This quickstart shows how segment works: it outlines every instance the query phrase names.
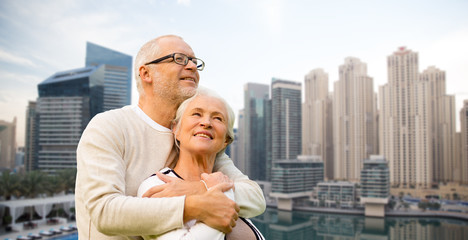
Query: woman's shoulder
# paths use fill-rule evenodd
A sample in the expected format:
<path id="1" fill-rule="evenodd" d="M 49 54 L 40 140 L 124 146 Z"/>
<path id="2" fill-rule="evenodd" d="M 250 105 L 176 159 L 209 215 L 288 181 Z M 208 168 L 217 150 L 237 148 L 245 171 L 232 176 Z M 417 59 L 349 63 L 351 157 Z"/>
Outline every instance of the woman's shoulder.
<path id="1" fill-rule="evenodd" d="M 164 184 L 166 183 L 160 179 L 157 175 L 158 174 L 152 174 L 152 175 L 145 179 L 140 185 L 137 194 L 138 197 L 142 197 L 144 193 L 148 191 L 152 187 Z M 173 177 L 178 177 L 180 178 L 171 168 L 167 167 L 165 167 L 159 171 L 160 173 Z"/>

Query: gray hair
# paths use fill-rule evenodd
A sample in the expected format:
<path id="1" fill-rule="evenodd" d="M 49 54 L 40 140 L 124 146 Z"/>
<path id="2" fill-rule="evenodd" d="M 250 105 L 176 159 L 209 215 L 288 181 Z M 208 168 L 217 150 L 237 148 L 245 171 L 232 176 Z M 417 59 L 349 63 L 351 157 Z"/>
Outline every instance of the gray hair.
<path id="1" fill-rule="evenodd" d="M 139 74 L 139 68 L 144 65 L 144 64 L 153 60 L 155 60 L 151 57 L 159 55 L 160 48 L 159 47 L 159 40 L 163 38 L 172 37 L 181 38 L 179 39 L 183 40 L 182 37 L 175 35 L 165 35 L 158 37 L 149 41 L 142 46 L 137 54 L 135 58 L 134 69 L 134 74 L 136 81 L 137 89 L 140 95 L 144 93 L 141 81 L 141 78 Z"/>
<path id="2" fill-rule="evenodd" d="M 234 140 L 234 131 L 235 113 L 227 102 L 215 92 L 207 88 L 199 86 L 195 95 L 187 99 L 183 102 L 181 104 L 177 110 L 175 118 L 173 122 L 172 126 L 175 131 L 173 132 L 178 132 L 180 127 L 182 117 L 188 105 L 198 96 L 205 96 L 212 97 L 221 101 L 225 107 L 228 115 L 227 118 L 227 137 L 229 138 L 227 146 Z M 178 142 L 176 138 L 174 138 L 177 146 L 179 148 Z M 223 148 L 219 153 L 225 152 Z"/>

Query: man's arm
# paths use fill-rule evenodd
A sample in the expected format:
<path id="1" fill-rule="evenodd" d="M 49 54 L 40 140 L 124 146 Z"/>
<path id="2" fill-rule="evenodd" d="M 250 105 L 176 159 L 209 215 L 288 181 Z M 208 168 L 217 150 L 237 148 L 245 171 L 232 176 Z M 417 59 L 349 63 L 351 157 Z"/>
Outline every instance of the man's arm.
<path id="1" fill-rule="evenodd" d="M 90 123 L 81 138 L 77 151 L 77 166 L 78 170 L 76 190 L 77 212 L 79 218 L 91 228 L 95 227 L 98 231 L 107 235 L 158 235 L 164 232 L 183 226 L 183 214 L 185 197 L 151 199 L 128 196 L 126 192 L 126 172 L 128 163 L 124 161 L 125 144 L 123 133 L 119 130 L 120 124 L 111 121 L 107 118 L 96 116 Z M 92 220 L 92 224 L 86 223 Z M 81 227 L 88 228 L 82 224 Z"/>
<path id="2" fill-rule="evenodd" d="M 266 205 L 263 193 L 261 189 L 257 183 L 251 180 L 238 169 L 235 166 L 233 162 L 226 154 L 222 154 L 221 156 L 217 157 L 214 167 L 213 172 L 220 171 L 234 181 L 235 189 L 234 188 L 236 203 L 239 205 L 240 209 L 239 215 L 245 218 L 249 218 L 257 216 L 261 214 L 265 211 Z"/>

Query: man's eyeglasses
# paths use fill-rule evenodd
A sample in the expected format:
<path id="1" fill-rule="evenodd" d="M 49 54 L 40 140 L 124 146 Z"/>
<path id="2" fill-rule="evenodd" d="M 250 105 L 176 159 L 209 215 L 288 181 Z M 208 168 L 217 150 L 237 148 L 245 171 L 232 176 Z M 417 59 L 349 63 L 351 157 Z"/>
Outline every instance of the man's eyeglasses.
<path id="1" fill-rule="evenodd" d="M 205 65 L 205 64 L 201 59 L 190 57 L 184 54 L 180 53 L 172 53 L 172 54 L 162 57 L 147 63 L 144 65 L 154 64 L 158 63 L 166 59 L 172 58 L 174 62 L 180 65 L 186 66 L 187 65 L 189 60 L 193 62 L 196 66 L 197 68 L 197 70 L 201 71 L 204 69 Z"/>

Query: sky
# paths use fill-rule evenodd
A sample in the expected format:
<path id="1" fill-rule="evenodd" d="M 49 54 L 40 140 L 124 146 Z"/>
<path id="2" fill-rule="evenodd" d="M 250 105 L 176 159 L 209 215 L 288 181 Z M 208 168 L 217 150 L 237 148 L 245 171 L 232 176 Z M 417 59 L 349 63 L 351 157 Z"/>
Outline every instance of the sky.
<path id="1" fill-rule="evenodd" d="M 367 64 L 368 75 L 373 78 L 375 91 L 387 81 L 386 58 L 403 45 L 419 54 L 419 72 L 433 65 L 446 72 L 447 92 L 456 96 L 457 115 L 464 100 L 468 98 L 468 0 L 422 1 L 402 1 L 356 0 L 352 1 L 249 0 L 133 0 L 123 1 L 99 0 L 45 0 L 41 1 L 11 0 L 0 0 L 0 120 L 11 122 L 17 117 L 17 146 L 24 146 L 25 113 L 29 101 L 35 101 L 37 97 L 37 85 L 55 73 L 61 71 L 84 67 L 87 41 L 127 54 L 135 56 L 141 46 L 155 37 L 167 34 L 178 34 L 192 47 L 197 57 L 205 61 L 207 67 L 200 74 L 200 84 L 216 91 L 227 100 L 237 114 L 243 107 L 243 87 L 248 82 L 271 84 L 272 77 L 304 83 L 304 78 L 312 69 L 321 68 L 329 74 L 330 91 L 334 82 L 338 80 L 338 69 L 346 57 L 355 57 Z M 138 96 L 133 78 L 132 104 L 136 104 Z"/>

